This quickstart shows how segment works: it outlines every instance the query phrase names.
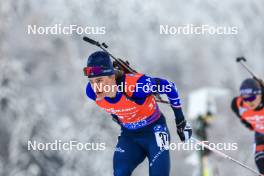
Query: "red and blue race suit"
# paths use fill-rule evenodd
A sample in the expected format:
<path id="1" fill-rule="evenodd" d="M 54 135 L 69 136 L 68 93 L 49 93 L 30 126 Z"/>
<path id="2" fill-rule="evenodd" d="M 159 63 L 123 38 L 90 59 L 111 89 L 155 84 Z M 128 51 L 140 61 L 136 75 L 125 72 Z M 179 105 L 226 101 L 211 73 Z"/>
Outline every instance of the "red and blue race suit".
<path id="1" fill-rule="evenodd" d="M 113 161 L 114 171 L 114 176 L 127 176 L 131 175 L 134 169 L 147 157 L 149 161 L 149 168 L 150 176 L 169 176 L 170 168 L 170 159 L 168 147 L 170 138 L 169 137 L 169 132 L 166 123 L 165 118 L 161 112 L 155 99 L 153 93 L 166 94 L 176 117 L 176 122 L 177 124 L 184 121 L 184 116 L 182 111 L 180 98 L 175 84 L 164 79 L 158 78 L 154 78 L 141 74 L 126 74 L 117 80 L 117 85 L 126 85 L 127 89 L 124 91 L 118 91 L 114 98 L 106 97 L 101 100 L 96 100 L 96 96 L 89 82 L 86 89 L 87 96 L 96 102 L 96 104 L 114 117 L 121 126 L 121 134 L 118 138 L 118 143 L 117 143 Z M 150 89 L 147 87 L 153 87 Z"/>

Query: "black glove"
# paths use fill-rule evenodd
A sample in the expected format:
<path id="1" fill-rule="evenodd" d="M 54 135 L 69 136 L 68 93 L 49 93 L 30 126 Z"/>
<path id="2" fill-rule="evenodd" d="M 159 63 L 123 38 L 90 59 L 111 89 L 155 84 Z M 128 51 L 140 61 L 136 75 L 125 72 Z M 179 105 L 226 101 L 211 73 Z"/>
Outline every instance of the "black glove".
<path id="1" fill-rule="evenodd" d="M 176 125 L 177 129 L 177 132 L 181 141 L 183 142 L 187 142 L 191 137 L 192 133 L 192 129 L 190 125 L 184 120 L 183 121 Z"/>
<path id="2" fill-rule="evenodd" d="M 253 127 L 250 123 L 243 119 L 241 119 L 241 121 L 249 130 L 253 130 Z"/>

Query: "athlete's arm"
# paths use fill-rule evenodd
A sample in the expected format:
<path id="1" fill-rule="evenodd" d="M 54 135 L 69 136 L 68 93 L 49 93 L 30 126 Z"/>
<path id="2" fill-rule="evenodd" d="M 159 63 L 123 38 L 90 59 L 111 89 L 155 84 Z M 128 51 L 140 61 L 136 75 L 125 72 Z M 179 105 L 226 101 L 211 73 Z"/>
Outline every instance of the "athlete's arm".
<path id="1" fill-rule="evenodd" d="M 174 83 L 171 82 L 164 79 L 158 78 L 152 78 L 145 75 L 144 74 L 138 81 L 134 92 L 132 98 L 136 99 L 143 100 L 149 95 L 153 93 L 166 94 L 173 110 L 176 118 L 176 123 L 179 124 L 183 121 L 185 120 L 184 115 L 182 111 L 181 105 L 181 101 L 176 87 Z"/>
<path id="2" fill-rule="evenodd" d="M 88 97 L 94 101 L 96 100 L 96 95 L 93 90 L 90 83 L 88 83 L 86 89 L 86 93 L 87 97 Z M 115 114 L 111 114 L 112 118 L 112 120 L 120 125 L 120 123 L 117 116 Z"/>
<path id="3" fill-rule="evenodd" d="M 93 100 L 95 101 L 96 99 L 96 95 L 92 88 L 90 83 L 88 83 L 86 87 L 86 93 L 87 97 L 88 97 Z"/>
<path id="4" fill-rule="evenodd" d="M 133 92 L 132 98 L 139 99 L 143 99 L 143 100 L 149 95 L 154 93 L 165 94 L 166 94 L 168 98 L 175 115 L 175 119 L 177 128 L 177 132 L 179 136 L 182 141 L 187 141 L 190 137 L 192 133 L 192 130 L 189 125 L 187 125 L 181 106 L 181 101 L 176 87 L 174 83 L 160 78 L 152 78 L 145 75 L 144 74 L 137 82 L 137 84 L 134 93 Z"/>
<path id="5" fill-rule="evenodd" d="M 231 107 L 232 111 L 236 114 L 237 117 L 241 118 L 240 113 L 239 115 L 239 110 L 236 103 L 237 99 L 237 97 L 233 98 L 233 99 L 231 103 Z"/>
<path id="6" fill-rule="evenodd" d="M 240 120 L 243 125 L 244 123 L 244 126 L 251 130 L 253 130 L 253 129 L 252 125 L 245 120 L 243 119 L 242 118 L 240 114 L 239 109 L 237 106 L 236 100 L 237 102 L 237 97 L 236 97 L 232 100 L 231 104 L 231 108 L 232 110 Z"/>

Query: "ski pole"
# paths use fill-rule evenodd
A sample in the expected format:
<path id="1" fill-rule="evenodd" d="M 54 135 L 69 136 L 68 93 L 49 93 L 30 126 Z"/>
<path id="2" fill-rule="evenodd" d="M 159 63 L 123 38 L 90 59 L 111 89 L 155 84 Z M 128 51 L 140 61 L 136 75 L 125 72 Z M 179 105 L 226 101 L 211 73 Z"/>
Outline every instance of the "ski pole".
<path id="1" fill-rule="evenodd" d="M 254 72 L 250 70 L 253 70 L 249 68 L 245 63 L 247 60 L 246 61 L 245 57 L 237 57 L 236 61 L 242 65 L 248 72 L 253 78 L 254 79 L 258 81 L 262 86 L 263 87 L 264 87 L 264 83 L 261 78 L 256 75 L 257 74 L 252 73 Z"/>
<path id="2" fill-rule="evenodd" d="M 253 70 L 249 68 L 245 63 L 247 60 L 243 57 L 239 57 L 235 60 L 242 65 L 253 77 L 253 78 L 257 79 L 255 78 L 259 78 L 250 70 Z"/>
<path id="3" fill-rule="evenodd" d="M 256 175 L 257 176 L 263 176 L 263 175 L 259 173 L 259 172 L 252 168 L 233 158 L 220 151 L 215 149 L 216 148 L 213 148 L 199 140 L 193 137 L 191 137 L 191 141 L 192 140 L 198 144 L 198 145 L 202 146 L 215 153 L 226 159 L 230 160 L 239 165 L 250 171 Z"/>

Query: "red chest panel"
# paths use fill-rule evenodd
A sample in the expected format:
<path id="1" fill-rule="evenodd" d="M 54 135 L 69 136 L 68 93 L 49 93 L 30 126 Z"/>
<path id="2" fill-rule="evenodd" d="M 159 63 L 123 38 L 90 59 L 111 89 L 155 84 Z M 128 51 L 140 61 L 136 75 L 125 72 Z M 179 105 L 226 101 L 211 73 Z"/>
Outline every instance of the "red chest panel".
<path id="1" fill-rule="evenodd" d="M 242 118 L 243 119 L 250 123 L 253 127 L 255 131 L 262 133 L 264 133 L 264 107 L 262 110 L 256 111 L 250 109 L 246 106 L 245 105 L 241 105 L 242 103 L 242 99 L 240 96 L 237 100 L 237 105 L 239 108 L 239 112 Z"/>
<path id="2" fill-rule="evenodd" d="M 152 115 L 155 111 L 157 107 L 155 100 L 153 96 L 149 96 L 142 105 L 139 105 L 134 102 L 130 100 L 124 95 L 122 95 L 121 100 L 116 103 L 110 103 L 105 100 L 97 101 L 97 105 L 104 109 L 106 112 L 117 115 L 122 123 L 132 123 L 140 121 L 145 119 Z"/>
<path id="3" fill-rule="evenodd" d="M 117 115 L 119 119 L 122 123 L 135 123 L 143 120 L 146 119 L 155 113 L 158 109 L 158 107 L 154 96 L 152 95 L 148 96 L 145 101 L 142 105 L 140 105 L 131 100 L 130 100 L 123 94 L 119 101 L 115 103 L 110 103 L 104 99 L 100 100 L 101 101 L 96 101 L 96 104 L 105 110 L 106 112 Z M 127 86 L 131 85 L 135 88 L 137 81 L 143 74 L 136 74 L 134 75 L 126 75 L 126 77 L 125 81 Z M 126 89 L 128 90 L 127 94 L 130 98 L 132 96 L 134 89 Z"/>

